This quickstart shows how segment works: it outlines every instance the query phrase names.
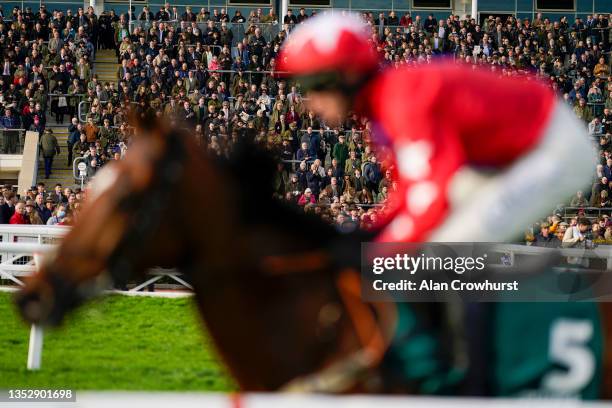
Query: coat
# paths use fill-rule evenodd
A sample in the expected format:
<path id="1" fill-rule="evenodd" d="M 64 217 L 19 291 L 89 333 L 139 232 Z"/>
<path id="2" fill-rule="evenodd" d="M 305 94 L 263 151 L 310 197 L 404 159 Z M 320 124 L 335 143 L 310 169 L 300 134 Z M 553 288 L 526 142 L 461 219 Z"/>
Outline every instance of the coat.
<path id="1" fill-rule="evenodd" d="M 349 156 L 349 150 L 347 145 L 343 143 L 338 143 L 333 147 L 332 157 L 336 159 L 340 167 L 344 168 L 345 166 L 346 161 Z"/>
<path id="2" fill-rule="evenodd" d="M 321 180 L 321 176 L 317 173 L 314 173 L 311 171 L 306 174 L 307 181 L 307 185 L 312 191 L 313 195 L 318 196 L 320 191 Z"/>
<path id="3" fill-rule="evenodd" d="M 40 139 L 40 142 L 39 142 L 42 155 L 47 158 L 51 158 L 60 153 L 60 150 L 57 139 L 53 134 L 48 132 L 44 132 Z"/>
<path id="4" fill-rule="evenodd" d="M 363 176 L 368 184 L 377 186 L 382 177 L 380 167 L 377 162 L 376 164 L 369 162 L 364 165 L 364 172 Z"/>
<path id="5" fill-rule="evenodd" d="M 29 219 L 28 221 L 27 217 L 19 213 L 15 212 L 11 217 L 9 221 L 9 224 L 29 224 Z"/>

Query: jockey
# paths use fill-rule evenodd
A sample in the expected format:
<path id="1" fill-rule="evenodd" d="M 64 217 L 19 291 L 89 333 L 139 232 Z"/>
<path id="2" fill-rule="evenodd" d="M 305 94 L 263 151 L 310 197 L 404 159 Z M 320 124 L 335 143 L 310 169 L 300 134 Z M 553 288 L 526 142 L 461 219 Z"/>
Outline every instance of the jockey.
<path id="1" fill-rule="evenodd" d="M 396 162 L 399 186 L 392 202 L 397 209 L 378 239 L 383 242 L 417 242 L 430 241 L 453 242 L 502 242 L 515 238 L 530 224 L 589 182 L 595 167 L 595 154 L 585 130 L 569 109 L 548 89 L 534 80 L 513 78 L 501 79 L 490 73 L 448 63 L 434 63 L 411 69 L 379 69 L 379 60 L 373 50 L 369 28 L 358 17 L 333 15 L 315 18 L 300 26 L 291 33 L 280 55 L 280 70 L 289 72 L 308 92 L 309 104 L 330 126 L 352 109 L 372 120 L 378 141 L 391 147 Z"/>
<path id="2" fill-rule="evenodd" d="M 279 69 L 290 73 L 306 90 L 310 107 L 330 125 L 335 125 L 350 111 L 355 111 L 373 121 L 374 135 L 380 144 L 390 147 L 396 165 L 399 187 L 388 200 L 392 209 L 378 237 L 379 242 L 504 242 L 517 237 L 530 224 L 546 214 L 589 182 L 595 168 L 595 153 L 585 129 L 571 111 L 551 91 L 532 78 L 501 78 L 479 69 L 442 62 L 417 67 L 381 70 L 371 39 L 371 29 L 356 17 L 332 15 L 313 18 L 292 31 L 279 56 Z M 475 387 L 466 392 L 478 395 L 521 395 L 527 391 L 540 395 L 592 398 L 601 397 L 602 367 L 595 364 L 605 340 L 598 328 L 605 319 L 595 303 L 590 305 L 526 304 L 520 314 L 515 304 L 497 304 L 466 311 L 462 319 L 474 356 L 470 361 L 485 360 L 486 371 L 468 376 L 460 365 L 450 364 L 438 354 L 448 336 L 424 322 L 438 305 L 426 305 L 425 312 L 408 303 L 397 303 L 399 322 L 388 356 L 389 366 L 418 392 L 429 394 L 457 393 L 457 384 L 465 379 L 476 380 Z M 570 385 L 556 380 L 565 376 L 548 345 L 555 344 L 559 324 L 571 318 L 593 331 L 592 344 L 585 341 L 580 350 L 583 356 L 570 363 L 590 368 L 580 380 Z M 492 353 L 476 346 L 486 341 Z"/>

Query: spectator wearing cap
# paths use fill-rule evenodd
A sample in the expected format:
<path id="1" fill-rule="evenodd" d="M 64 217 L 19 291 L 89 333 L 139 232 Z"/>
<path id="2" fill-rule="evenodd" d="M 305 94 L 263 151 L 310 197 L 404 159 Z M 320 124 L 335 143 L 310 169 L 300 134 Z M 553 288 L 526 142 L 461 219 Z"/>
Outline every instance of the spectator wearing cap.
<path id="1" fill-rule="evenodd" d="M 297 202 L 299 206 L 304 206 L 308 204 L 315 204 L 316 202 L 315 197 L 311 189 L 310 188 L 306 188 L 304 192 L 300 197 Z"/>
<path id="2" fill-rule="evenodd" d="M 535 236 L 535 240 L 533 244 L 534 246 L 550 248 L 557 248 L 561 246 L 561 241 L 549 230 L 550 224 L 546 223 L 542 223 L 540 226 L 540 232 Z"/>

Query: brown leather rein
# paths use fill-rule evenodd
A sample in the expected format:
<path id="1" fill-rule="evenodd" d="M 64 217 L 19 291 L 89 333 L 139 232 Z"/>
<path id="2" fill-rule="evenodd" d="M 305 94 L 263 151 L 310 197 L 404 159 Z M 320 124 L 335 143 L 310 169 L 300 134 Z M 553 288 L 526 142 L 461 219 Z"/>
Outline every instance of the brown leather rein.
<path id="1" fill-rule="evenodd" d="M 348 315 L 361 348 L 343 358 L 329 363 L 317 372 L 296 378 L 280 389 L 286 392 L 314 392 L 337 393 L 348 392 L 356 386 L 365 376 L 379 365 L 390 345 L 396 327 L 397 313 L 392 304 L 386 303 L 364 303 L 361 298 L 361 285 L 359 273 L 352 269 L 348 268 L 341 271 L 335 279 L 335 284 L 341 299 L 342 304 Z M 262 269 L 272 275 L 281 275 L 295 273 L 312 272 L 331 265 L 331 260 L 326 252 L 322 250 L 290 255 L 265 257 L 261 262 Z"/>

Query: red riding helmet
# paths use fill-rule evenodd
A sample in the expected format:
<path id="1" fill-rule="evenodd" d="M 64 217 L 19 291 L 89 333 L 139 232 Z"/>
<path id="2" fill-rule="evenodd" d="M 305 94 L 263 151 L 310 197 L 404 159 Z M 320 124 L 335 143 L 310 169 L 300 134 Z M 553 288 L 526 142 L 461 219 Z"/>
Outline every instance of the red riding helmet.
<path id="1" fill-rule="evenodd" d="M 353 15 L 336 15 L 318 16 L 309 20 L 291 32 L 282 49 L 279 58 L 280 63 L 279 70 L 288 72 L 292 75 L 300 77 L 307 77 L 322 74 L 334 73 L 340 78 L 352 78 L 367 74 L 377 69 L 378 65 L 378 58 L 369 39 L 372 30 L 363 20 Z"/>

